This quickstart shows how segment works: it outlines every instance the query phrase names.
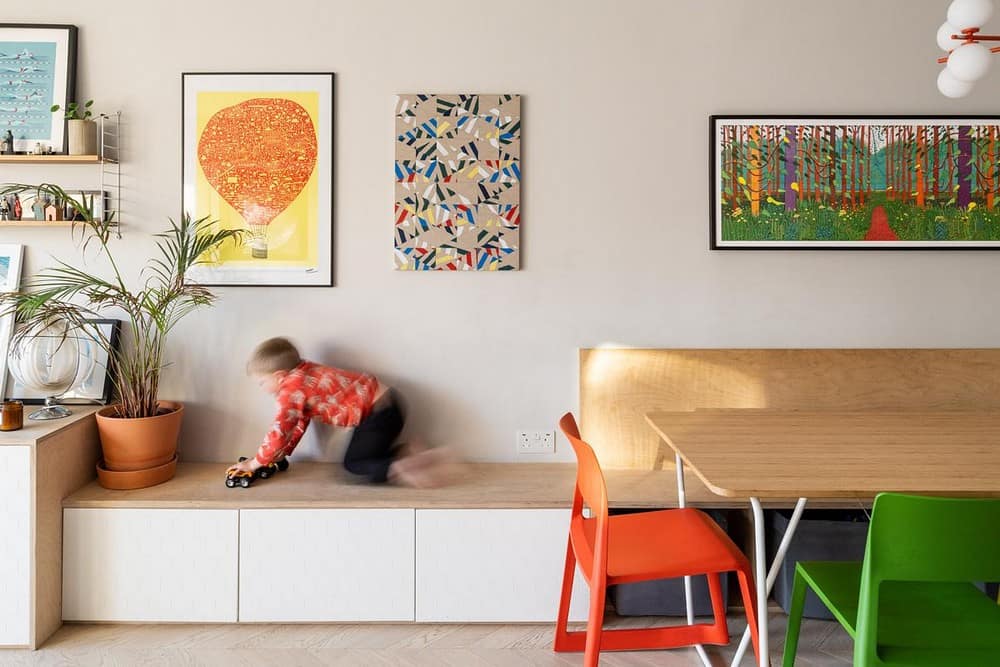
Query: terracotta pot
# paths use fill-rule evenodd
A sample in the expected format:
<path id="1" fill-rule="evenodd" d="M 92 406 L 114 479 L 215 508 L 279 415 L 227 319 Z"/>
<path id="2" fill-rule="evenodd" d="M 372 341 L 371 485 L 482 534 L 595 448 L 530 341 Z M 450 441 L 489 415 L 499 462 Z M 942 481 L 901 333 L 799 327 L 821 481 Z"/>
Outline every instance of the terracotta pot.
<path id="1" fill-rule="evenodd" d="M 68 135 L 68 150 L 70 155 L 97 155 L 97 126 L 95 121 L 74 119 L 67 121 Z"/>
<path id="2" fill-rule="evenodd" d="M 120 406 L 116 404 L 104 408 L 97 412 L 96 418 L 104 457 L 104 467 L 111 471 L 136 471 L 162 466 L 170 462 L 175 455 L 183 413 L 183 404 L 171 401 L 159 401 L 160 410 L 165 412 L 154 417 L 142 418 L 118 418 Z"/>

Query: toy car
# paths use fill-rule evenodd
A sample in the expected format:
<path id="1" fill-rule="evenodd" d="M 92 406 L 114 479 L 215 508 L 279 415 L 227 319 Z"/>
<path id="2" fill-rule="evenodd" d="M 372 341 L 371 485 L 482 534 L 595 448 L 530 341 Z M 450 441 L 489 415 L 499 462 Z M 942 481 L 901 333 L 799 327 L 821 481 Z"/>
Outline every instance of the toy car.
<path id="1" fill-rule="evenodd" d="M 234 488 L 237 486 L 244 488 L 248 488 L 257 478 L 266 479 L 279 472 L 286 471 L 289 467 L 289 463 L 286 458 L 281 460 L 259 468 L 255 472 L 233 471 L 227 471 L 227 474 L 225 483 L 228 488 Z M 239 462 L 247 461 L 247 457 L 239 457 Z"/>

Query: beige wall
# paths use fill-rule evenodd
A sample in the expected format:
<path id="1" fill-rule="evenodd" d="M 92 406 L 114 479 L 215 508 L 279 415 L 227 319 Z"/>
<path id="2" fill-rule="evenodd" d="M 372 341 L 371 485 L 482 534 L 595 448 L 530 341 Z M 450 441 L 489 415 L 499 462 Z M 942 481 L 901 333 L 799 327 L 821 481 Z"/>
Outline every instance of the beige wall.
<path id="1" fill-rule="evenodd" d="M 269 335 L 288 334 L 313 358 L 371 370 L 401 387 L 411 403 L 413 429 L 432 442 L 454 445 L 476 459 L 513 460 L 515 430 L 553 428 L 561 412 L 576 407 L 576 347 L 612 343 L 641 346 L 992 346 L 998 343 L 1000 256 L 994 253 L 708 252 L 707 118 L 710 113 L 981 113 L 996 109 L 1000 74 L 994 73 L 965 101 L 949 101 L 937 94 L 934 33 L 946 13 L 947 0 L 573 1 L 569 0 L 308 2 L 212 1 L 66 3 L 44 0 L 4 17 L 8 21 L 73 23 L 81 26 L 80 88 L 103 108 L 122 108 L 127 116 L 126 237 L 115 245 L 136 271 L 155 231 L 179 209 L 180 71 L 336 71 L 335 289 L 222 289 L 219 307 L 192 316 L 173 339 L 163 394 L 190 404 L 182 449 L 186 459 L 229 459 L 252 450 L 269 421 L 270 402 L 243 373 L 243 362 L 255 342 Z M 392 272 L 392 94 L 404 92 L 520 92 L 524 97 L 523 271 L 511 274 L 408 274 Z M 45 263 L 48 252 L 72 258 L 72 246 L 56 231 L 2 232 L 4 239 L 28 244 L 30 269 Z M 558 459 L 571 457 L 560 437 Z"/>

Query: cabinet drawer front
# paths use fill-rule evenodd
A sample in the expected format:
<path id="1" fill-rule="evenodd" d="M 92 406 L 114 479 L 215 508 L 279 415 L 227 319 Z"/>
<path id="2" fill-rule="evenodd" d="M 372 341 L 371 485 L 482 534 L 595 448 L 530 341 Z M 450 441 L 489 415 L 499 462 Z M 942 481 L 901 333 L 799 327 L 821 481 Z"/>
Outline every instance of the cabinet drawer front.
<path id="1" fill-rule="evenodd" d="M 24 646 L 30 644 L 31 592 L 32 571 L 31 566 L 31 499 L 33 495 L 31 472 L 31 448 L 26 446 L 0 446 L 0 468 L 3 472 L 3 479 L 0 485 L 0 645 L 17 645 Z"/>
<path id="2" fill-rule="evenodd" d="M 414 621 L 414 509 L 295 509 L 291 510 L 241 510 L 240 518 L 240 621 L 314 621 Z"/>
<path id="3" fill-rule="evenodd" d="M 67 620 L 138 621 L 233 622 L 237 620 L 238 570 L 238 510 L 101 509 L 65 509 L 64 517 L 63 619 Z"/>
<path id="4" fill-rule="evenodd" d="M 419 622 L 554 622 L 557 612 L 565 559 L 570 510 L 417 510 L 417 596 L 416 617 Z M 570 619 L 586 620 L 589 597 L 586 586 L 578 573 L 574 587 Z"/>

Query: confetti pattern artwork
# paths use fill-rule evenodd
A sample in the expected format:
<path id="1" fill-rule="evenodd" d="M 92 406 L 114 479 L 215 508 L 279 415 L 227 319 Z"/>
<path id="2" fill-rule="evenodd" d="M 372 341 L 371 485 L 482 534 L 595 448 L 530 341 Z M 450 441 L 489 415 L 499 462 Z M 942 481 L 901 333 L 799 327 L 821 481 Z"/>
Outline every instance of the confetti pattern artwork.
<path id="1" fill-rule="evenodd" d="M 511 94 L 493 95 L 462 94 L 448 95 L 415 94 L 397 96 L 395 107 L 395 203 L 394 207 L 395 267 L 400 270 L 506 271 L 519 269 L 520 190 L 521 176 L 520 146 L 521 128 L 520 96 Z"/>

